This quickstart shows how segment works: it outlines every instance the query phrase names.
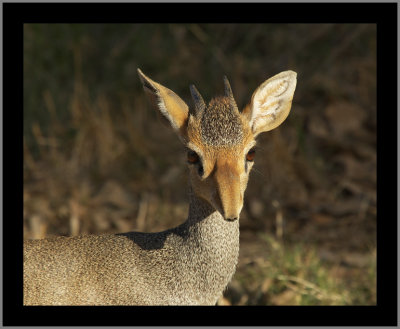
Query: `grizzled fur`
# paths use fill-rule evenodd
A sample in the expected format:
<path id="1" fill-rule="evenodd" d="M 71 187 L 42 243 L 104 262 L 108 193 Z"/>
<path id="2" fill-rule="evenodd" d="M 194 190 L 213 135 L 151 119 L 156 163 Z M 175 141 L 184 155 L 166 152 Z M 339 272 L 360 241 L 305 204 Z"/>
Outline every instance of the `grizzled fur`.
<path id="1" fill-rule="evenodd" d="M 236 268 L 239 250 L 239 221 L 232 223 L 224 221 L 221 214 L 191 194 L 191 200 L 188 220 L 178 227 L 157 233 L 147 233 L 133 232 L 116 235 L 111 235 L 68 237 L 59 237 L 50 239 L 26 241 L 24 245 L 24 305 L 214 305 L 231 279 Z"/>
<path id="2" fill-rule="evenodd" d="M 214 146 L 231 146 L 239 144 L 243 141 L 243 130 L 242 123 L 239 112 L 236 109 L 232 108 L 228 98 L 226 97 L 212 99 L 205 111 L 204 111 L 200 122 L 202 142 L 207 145 Z"/>

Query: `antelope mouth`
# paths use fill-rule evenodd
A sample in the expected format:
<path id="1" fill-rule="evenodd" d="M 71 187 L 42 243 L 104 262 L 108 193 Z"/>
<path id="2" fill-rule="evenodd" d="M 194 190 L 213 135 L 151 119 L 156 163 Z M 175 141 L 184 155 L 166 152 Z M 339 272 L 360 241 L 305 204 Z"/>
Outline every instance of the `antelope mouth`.
<path id="1" fill-rule="evenodd" d="M 239 219 L 239 215 L 235 216 L 227 216 L 225 215 L 223 210 L 222 209 L 214 199 L 213 202 L 211 204 L 217 212 L 219 212 L 222 217 L 223 217 L 224 221 L 230 222 L 234 222 L 238 220 Z"/>
<path id="2" fill-rule="evenodd" d="M 228 218 L 224 217 L 225 221 L 230 222 L 234 222 L 238 220 L 239 219 L 238 215 L 237 217 L 230 217 Z"/>

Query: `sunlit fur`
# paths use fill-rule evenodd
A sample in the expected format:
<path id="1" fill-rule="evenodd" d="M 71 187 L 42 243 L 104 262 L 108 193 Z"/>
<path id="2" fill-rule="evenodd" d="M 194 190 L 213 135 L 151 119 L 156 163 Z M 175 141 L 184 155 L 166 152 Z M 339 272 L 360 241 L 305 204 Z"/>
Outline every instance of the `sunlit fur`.
<path id="1" fill-rule="evenodd" d="M 213 206 L 227 219 L 238 219 L 243 205 L 243 197 L 247 184 L 250 171 L 253 163 L 246 161 L 246 154 L 255 144 L 252 132 L 245 117 L 238 112 L 231 109 L 226 98 L 220 97 L 211 101 L 199 119 L 190 115 L 187 128 L 187 147 L 193 150 L 200 156 L 204 174 L 200 176 L 198 170 L 198 165 L 189 165 L 191 185 L 195 194 L 208 202 Z"/>

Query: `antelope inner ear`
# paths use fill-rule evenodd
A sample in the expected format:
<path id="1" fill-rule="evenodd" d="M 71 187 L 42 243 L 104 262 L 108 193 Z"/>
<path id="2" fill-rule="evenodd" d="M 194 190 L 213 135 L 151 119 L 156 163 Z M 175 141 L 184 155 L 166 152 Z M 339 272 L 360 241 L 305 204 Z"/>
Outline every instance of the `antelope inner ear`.
<path id="1" fill-rule="evenodd" d="M 176 94 L 171 90 L 152 80 L 148 77 L 138 68 L 138 74 L 141 81 L 145 90 L 155 102 L 153 103 L 159 111 L 168 121 L 171 127 L 181 136 L 185 135 L 185 129 L 188 118 L 189 112 L 187 104 Z"/>
<path id="2" fill-rule="evenodd" d="M 243 113 L 247 117 L 254 136 L 258 135 L 259 133 L 271 130 L 279 126 L 287 117 L 290 111 L 293 97 L 297 81 L 297 74 L 292 71 L 285 71 L 269 79 L 260 85 L 254 93 L 249 108 L 245 109 Z"/>

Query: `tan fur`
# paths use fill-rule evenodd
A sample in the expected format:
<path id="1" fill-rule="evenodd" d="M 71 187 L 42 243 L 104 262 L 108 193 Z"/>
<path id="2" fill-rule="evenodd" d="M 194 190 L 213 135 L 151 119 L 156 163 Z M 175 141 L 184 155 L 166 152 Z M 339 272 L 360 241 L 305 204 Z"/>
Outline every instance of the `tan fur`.
<path id="1" fill-rule="evenodd" d="M 190 109 L 174 92 L 149 78 L 138 70 L 144 88 L 154 101 L 157 108 L 173 128 L 187 148 L 199 156 L 199 163 L 189 164 L 189 213 L 186 221 L 177 227 L 158 233 L 132 232 L 114 235 L 62 237 L 24 242 L 24 305 L 214 305 L 234 275 L 239 253 L 239 217 L 243 204 L 243 197 L 253 163 L 246 160 L 246 155 L 255 144 L 255 136 L 280 124 L 289 113 L 296 82 L 296 73 L 289 71 L 283 72 L 261 84 L 254 94 L 250 103 L 241 114 L 238 110 L 228 80 L 224 79 L 226 96 L 212 99 L 207 107 L 193 86 L 192 93 L 196 99 L 197 109 Z"/>
<path id="2" fill-rule="evenodd" d="M 188 107 L 182 99 L 178 96 L 171 90 L 155 82 L 146 76 L 138 69 L 139 76 L 141 80 L 144 85 L 146 92 L 151 98 L 153 105 L 157 105 L 162 113 L 170 122 L 170 123 L 175 130 L 178 130 L 184 127 L 188 118 Z M 153 87 L 156 92 L 148 88 L 149 84 Z"/>

